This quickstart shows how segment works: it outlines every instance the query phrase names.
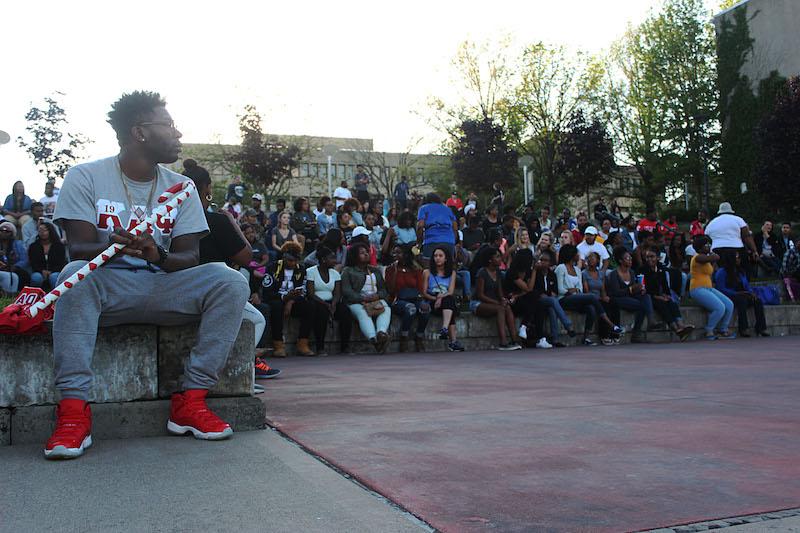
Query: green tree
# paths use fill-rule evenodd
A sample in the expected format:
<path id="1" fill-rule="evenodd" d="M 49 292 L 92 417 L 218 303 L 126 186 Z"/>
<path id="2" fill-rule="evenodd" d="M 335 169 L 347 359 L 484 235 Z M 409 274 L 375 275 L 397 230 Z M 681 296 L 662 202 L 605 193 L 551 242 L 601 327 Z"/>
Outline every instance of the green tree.
<path id="1" fill-rule="evenodd" d="M 771 208 L 778 210 L 783 219 L 787 220 L 800 214 L 800 189 L 797 185 L 800 177 L 800 77 L 794 77 L 789 80 L 779 93 L 772 110 L 763 119 L 757 131 L 758 162 L 755 177 L 756 188 L 764 197 L 769 198 Z"/>
<path id="2" fill-rule="evenodd" d="M 261 125 L 261 117 L 254 105 L 247 105 L 239 119 L 239 126 L 241 137 L 241 144 L 238 150 L 228 156 L 245 180 L 252 185 L 254 189 L 270 196 L 283 195 L 288 189 L 288 181 L 292 175 L 292 171 L 297 168 L 303 152 L 298 146 L 281 142 L 277 137 L 264 134 Z"/>
<path id="3" fill-rule="evenodd" d="M 587 213 L 591 213 L 590 190 L 602 187 L 610 182 L 612 171 L 616 168 L 612 142 L 604 125 L 598 119 L 588 120 L 581 109 L 574 113 L 569 122 L 567 131 L 562 134 L 556 168 L 557 174 L 563 176 L 566 187 L 571 191 L 580 191 L 585 194 L 587 203 Z"/>
<path id="4" fill-rule="evenodd" d="M 503 127 L 488 118 L 483 118 L 478 120 L 466 120 L 461 124 L 459 136 L 451 157 L 456 183 L 463 188 L 480 190 L 489 188 L 494 181 L 504 185 L 512 185 L 515 179 L 517 152 L 508 146 Z"/>
<path id="5" fill-rule="evenodd" d="M 18 145 L 30 155 L 39 171 L 49 181 L 53 181 L 59 178 L 63 178 L 67 171 L 81 156 L 85 147 L 91 141 L 80 133 L 74 133 L 66 130 L 68 123 L 65 111 L 54 97 L 44 97 L 45 107 L 32 106 L 25 116 L 28 125 L 26 126 L 27 138 L 21 136 L 17 138 Z"/>
<path id="6" fill-rule="evenodd" d="M 555 209 L 557 198 L 566 191 L 564 178 L 557 171 L 560 151 L 559 146 L 571 118 L 578 109 L 590 102 L 600 84 L 602 71 L 591 57 L 582 53 L 573 53 L 562 47 L 549 47 L 539 42 L 524 49 L 519 64 L 519 82 L 514 92 L 514 97 L 506 112 L 509 135 L 515 139 L 520 153 L 532 156 L 534 160 L 533 168 L 534 176 L 539 180 L 547 202 Z"/>

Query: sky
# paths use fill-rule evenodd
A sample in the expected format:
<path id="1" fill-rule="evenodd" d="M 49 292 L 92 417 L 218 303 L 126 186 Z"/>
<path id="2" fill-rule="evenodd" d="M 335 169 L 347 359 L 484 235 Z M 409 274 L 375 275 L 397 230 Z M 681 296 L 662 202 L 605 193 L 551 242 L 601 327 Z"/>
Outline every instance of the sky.
<path id="1" fill-rule="evenodd" d="M 339 0 L 335 2 L 297 1 L 293 2 L 146 0 L 131 2 L 42 0 L 38 2 L 6 2 L 0 9 L 0 73 L 0 129 L 9 133 L 13 141 L 0 147 L 0 197 L 10 193 L 13 182 L 22 178 L 31 197 L 41 197 L 45 181 L 14 139 L 24 133 L 24 116 L 31 105 L 58 91 L 72 129 L 94 140 L 85 152 L 86 160 L 116 154 L 116 140 L 105 119 L 111 104 L 123 93 L 138 89 L 158 90 L 164 97 L 185 143 L 238 142 L 237 113 L 250 102 L 262 113 L 264 131 L 281 134 L 373 138 L 376 151 L 406 151 L 416 138 L 416 152 L 433 149 L 442 137 L 425 122 L 426 100 L 433 95 L 449 100 L 455 96 L 451 61 L 460 43 L 467 39 L 480 42 L 508 35 L 518 44 L 541 41 L 599 53 L 622 35 L 628 24 L 640 23 L 661 0 L 482 0 L 406 0 L 402 2 Z"/>

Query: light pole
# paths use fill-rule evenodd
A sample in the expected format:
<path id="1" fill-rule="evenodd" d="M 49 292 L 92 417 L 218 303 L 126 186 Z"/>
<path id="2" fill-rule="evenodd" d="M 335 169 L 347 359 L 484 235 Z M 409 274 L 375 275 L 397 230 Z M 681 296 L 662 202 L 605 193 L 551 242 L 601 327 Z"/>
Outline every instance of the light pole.
<path id="1" fill-rule="evenodd" d="M 327 158 L 327 174 L 328 196 L 332 197 L 333 193 L 332 182 L 332 164 L 333 156 L 338 152 L 338 148 L 333 145 L 327 145 L 323 147 L 323 152 Z"/>
<path id="2" fill-rule="evenodd" d="M 532 165 L 534 161 L 532 156 L 525 155 L 518 158 L 518 165 L 523 171 L 523 185 L 524 199 L 526 206 L 530 198 L 533 199 L 533 188 L 529 182 L 528 175 L 528 167 Z"/>

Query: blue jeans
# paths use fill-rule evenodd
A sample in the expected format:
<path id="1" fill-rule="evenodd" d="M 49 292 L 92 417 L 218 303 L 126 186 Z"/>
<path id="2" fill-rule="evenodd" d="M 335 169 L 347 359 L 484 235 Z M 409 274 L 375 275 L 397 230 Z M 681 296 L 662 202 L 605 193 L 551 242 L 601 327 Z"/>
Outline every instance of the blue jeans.
<path id="1" fill-rule="evenodd" d="M 375 318 L 375 322 L 373 322 L 373 318 L 368 315 L 362 304 L 349 304 L 348 307 L 358 322 L 362 333 L 367 339 L 375 339 L 377 331 L 387 333 L 391 322 L 391 311 L 390 307 L 384 300 L 380 300 L 384 307 L 384 311 Z"/>
<path id="2" fill-rule="evenodd" d="M 598 318 L 606 314 L 601 304 L 599 299 L 595 294 L 587 293 L 576 293 L 563 296 L 560 300 L 562 308 L 579 312 L 585 314 L 585 330 L 584 335 L 587 335 Z"/>
<path id="3" fill-rule="evenodd" d="M 557 297 L 551 296 L 541 295 L 538 300 L 539 305 L 540 305 L 546 309 L 549 317 L 551 336 L 553 340 L 557 339 L 559 335 L 558 321 L 560 321 L 568 332 L 572 327 L 572 323 L 562 307 Z"/>
<path id="4" fill-rule="evenodd" d="M 417 316 L 417 329 L 416 331 L 418 336 L 423 335 L 429 320 L 431 311 L 430 304 L 421 299 L 417 301 L 397 300 L 392 306 L 392 312 L 401 319 L 401 326 L 400 331 L 402 336 L 406 336 L 409 334 L 414 317 Z"/>
<path id="5" fill-rule="evenodd" d="M 464 298 L 468 299 L 471 298 L 471 292 L 472 288 L 471 283 L 471 274 L 469 270 L 464 269 L 456 271 L 456 288 L 461 287 L 463 292 L 462 293 Z"/>
<path id="6" fill-rule="evenodd" d="M 33 272 L 31 275 L 31 285 L 35 287 L 42 287 L 44 282 L 44 278 L 41 272 Z M 50 289 L 56 288 L 58 279 L 59 272 L 54 272 L 49 275 L 48 281 Z"/>
<path id="7" fill-rule="evenodd" d="M 699 287 L 690 291 L 690 297 L 707 310 L 709 311 L 707 322 L 705 328 L 707 334 L 712 334 L 716 330 L 727 330 L 730 324 L 733 315 L 734 305 L 730 299 L 717 289 L 704 287 Z"/>

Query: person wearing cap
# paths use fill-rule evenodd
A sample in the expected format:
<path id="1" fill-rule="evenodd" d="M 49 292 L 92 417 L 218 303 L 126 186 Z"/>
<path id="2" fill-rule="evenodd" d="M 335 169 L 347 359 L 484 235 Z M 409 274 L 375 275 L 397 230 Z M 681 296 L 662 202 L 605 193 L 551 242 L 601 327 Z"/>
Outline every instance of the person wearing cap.
<path id="1" fill-rule="evenodd" d="M 747 223 L 735 213 L 729 202 L 724 202 L 719 205 L 717 215 L 704 227 L 705 233 L 712 241 L 712 250 L 726 262 L 738 252 L 742 252 L 744 259 L 745 245 L 750 252 L 750 258 L 755 263 L 758 259 L 758 252 L 751 232 Z"/>
<path id="2" fill-rule="evenodd" d="M 268 220 L 267 216 L 262 207 L 263 201 L 263 195 L 256 193 L 251 196 L 251 208 L 256 211 L 256 216 L 257 222 L 262 228 L 266 228 Z"/>
<path id="3" fill-rule="evenodd" d="M 17 230 L 15 224 L 5 220 L 0 223 L 0 290 L 9 293 L 15 293 L 23 286 L 27 285 L 31 279 L 28 270 L 28 258 L 26 248 L 22 241 L 16 240 Z"/>
<path id="4" fill-rule="evenodd" d="M 607 271 L 610 257 L 606 248 L 600 243 L 596 241 L 598 231 L 596 227 L 592 226 L 588 226 L 584 231 L 584 240 L 577 245 L 577 249 L 580 257 L 583 261 L 586 261 L 590 253 L 597 253 L 601 261 L 601 266 L 600 270 Z"/>
<path id="5" fill-rule="evenodd" d="M 358 226 L 353 230 L 350 242 L 351 247 L 357 244 L 362 244 L 368 247 L 369 253 L 369 266 L 378 266 L 378 255 L 376 247 L 370 242 L 370 237 L 373 232 L 363 226 Z"/>
<path id="6" fill-rule="evenodd" d="M 457 191 L 453 191 L 450 198 L 448 198 L 445 205 L 448 207 L 455 207 L 457 211 L 461 211 L 463 207 L 463 202 L 458 196 Z"/>

